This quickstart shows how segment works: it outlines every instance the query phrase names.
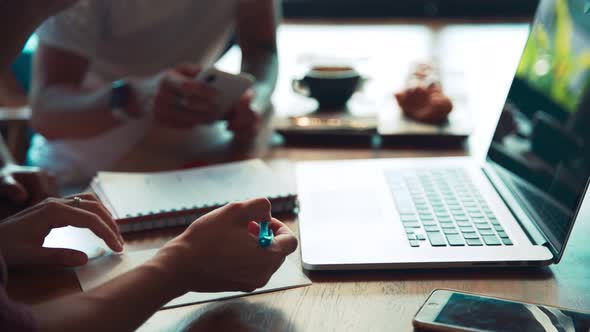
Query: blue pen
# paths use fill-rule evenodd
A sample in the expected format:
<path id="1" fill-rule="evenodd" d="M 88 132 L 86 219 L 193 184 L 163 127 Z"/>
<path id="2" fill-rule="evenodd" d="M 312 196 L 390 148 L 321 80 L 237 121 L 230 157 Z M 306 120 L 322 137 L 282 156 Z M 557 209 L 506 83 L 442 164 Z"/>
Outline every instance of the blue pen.
<path id="1" fill-rule="evenodd" d="M 260 231 L 258 240 L 259 244 L 262 248 L 266 248 L 270 246 L 273 240 L 274 236 L 273 232 L 272 231 L 269 226 L 269 222 L 265 221 L 260 223 Z"/>

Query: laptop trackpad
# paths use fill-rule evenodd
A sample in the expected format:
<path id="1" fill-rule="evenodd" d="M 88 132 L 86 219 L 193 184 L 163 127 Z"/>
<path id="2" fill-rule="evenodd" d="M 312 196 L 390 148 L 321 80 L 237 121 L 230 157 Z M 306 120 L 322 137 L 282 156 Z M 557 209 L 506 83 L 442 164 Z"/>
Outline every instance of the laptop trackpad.
<path id="1" fill-rule="evenodd" d="M 310 193 L 309 199 L 305 201 L 308 205 L 304 207 L 313 220 L 320 220 L 324 223 L 337 223 L 341 225 L 344 221 L 359 222 L 363 224 L 375 222 L 379 222 L 382 220 L 381 207 L 376 192 L 373 190 L 362 188 L 357 188 L 354 190 L 331 190 L 317 191 Z"/>

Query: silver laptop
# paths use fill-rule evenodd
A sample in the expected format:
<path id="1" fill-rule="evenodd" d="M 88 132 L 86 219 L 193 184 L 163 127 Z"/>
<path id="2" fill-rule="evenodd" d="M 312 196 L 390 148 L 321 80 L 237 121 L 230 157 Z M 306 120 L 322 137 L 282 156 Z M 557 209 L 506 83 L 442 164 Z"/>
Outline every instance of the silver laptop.
<path id="1" fill-rule="evenodd" d="M 467 158 L 397 159 L 308 162 L 297 165 L 297 176 L 300 205 L 299 223 L 303 266 L 310 270 L 441 268 L 479 266 L 541 266 L 559 262 L 586 191 L 590 172 L 590 66 L 582 60 L 590 56 L 590 17 L 584 14 L 584 0 L 541 0 L 530 36 L 487 156 L 483 162 Z"/>

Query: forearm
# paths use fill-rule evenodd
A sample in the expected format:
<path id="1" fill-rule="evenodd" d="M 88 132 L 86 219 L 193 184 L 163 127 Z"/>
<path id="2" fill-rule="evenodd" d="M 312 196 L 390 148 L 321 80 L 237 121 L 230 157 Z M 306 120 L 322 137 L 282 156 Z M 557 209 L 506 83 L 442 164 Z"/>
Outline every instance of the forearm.
<path id="1" fill-rule="evenodd" d="M 88 90 L 77 87 L 58 84 L 42 88 L 39 92 L 35 92 L 31 101 L 33 110 L 32 124 L 34 129 L 49 139 L 78 138 L 86 138 L 93 137 L 117 127 L 120 123 L 112 114 L 110 107 L 110 87 L 104 87 Z"/>
<path id="2" fill-rule="evenodd" d="M 153 260 L 138 268 L 123 275 L 89 292 L 70 296 L 33 307 L 33 313 L 41 331 L 132 331 L 137 328 L 165 304 L 176 297 L 182 295 L 175 283 L 168 279 L 168 273 L 163 266 Z"/>
<path id="3" fill-rule="evenodd" d="M 270 105 L 271 98 L 277 83 L 278 73 L 278 56 L 275 48 L 273 47 L 268 49 L 259 51 L 255 56 L 245 57 L 242 62 L 242 71 L 251 74 L 256 78 L 256 82 L 254 88 L 256 95 L 253 102 L 255 110 L 265 111 Z"/>
<path id="4" fill-rule="evenodd" d="M 276 85 L 278 76 L 278 68 L 279 64 L 277 46 L 277 27 L 282 18 L 280 6 L 276 0 L 259 0 L 257 1 L 248 1 L 240 2 L 237 19 L 237 27 L 238 42 L 242 52 L 242 71 L 254 75 L 256 79 L 255 89 L 256 95 L 254 102 L 255 109 L 266 110 L 270 105 L 270 101 Z"/>

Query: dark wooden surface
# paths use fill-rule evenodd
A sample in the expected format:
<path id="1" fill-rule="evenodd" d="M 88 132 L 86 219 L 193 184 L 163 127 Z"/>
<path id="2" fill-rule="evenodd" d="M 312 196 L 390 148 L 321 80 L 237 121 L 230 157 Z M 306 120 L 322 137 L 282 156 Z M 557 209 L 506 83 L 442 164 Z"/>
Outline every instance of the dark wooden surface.
<path id="1" fill-rule="evenodd" d="M 423 149 L 419 146 L 408 146 L 397 148 L 346 147 L 292 147 L 280 145 L 268 127 L 254 145 L 247 148 L 221 144 L 219 149 L 205 153 L 188 148 L 161 154 L 140 148 L 132 152 L 118 165 L 117 169 L 153 170 L 174 168 L 193 160 L 224 161 L 259 156 L 269 161 L 279 159 L 293 161 L 311 160 L 474 155 L 479 158 L 484 155 L 526 36 L 527 27 L 523 25 L 399 25 L 383 22 L 376 25 L 359 25 L 295 24 L 282 26 L 280 36 L 282 72 L 275 102 L 277 115 L 289 114 L 289 80 L 297 75 L 297 55 L 307 51 L 330 55 L 342 54 L 339 50 L 350 49 L 350 43 L 363 36 L 376 42 L 388 37 L 386 45 L 374 45 L 369 41 L 358 41 L 363 45 L 348 52 L 349 56 L 363 56 L 363 51 L 374 55 L 368 70 L 374 70 L 375 79 L 385 92 L 399 88 L 410 62 L 436 52 L 451 71 L 461 70 L 461 84 L 473 115 L 474 133 L 464 146 Z M 309 287 L 261 295 L 225 302 L 182 307 L 158 312 L 142 327 L 141 331 L 233 331 L 410 331 L 412 317 L 433 289 L 448 288 L 590 311 L 590 248 L 585 240 L 590 231 L 590 219 L 585 217 L 577 224 L 564 258 L 561 264 L 542 269 L 520 270 L 382 271 L 378 272 L 310 273 L 313 285 Z M 27 303 L 37 303 L 63 295 L 80 292 L 79 285 L 73 271 L 54 270 L 11 272 L 9 290 L 13 297 Z M 161 231 L 126 235 L 128 251 L 158 247 L 183 230 L 172 229 Z M 56 243 L 71 243 L 77 233 L 65 231 L 53 236 Z M 236 55 L 231 55 L 221 63 L 223 68 L 236 68 Z M 292 216 L 282 216 L 283 220 L 297 233 L 297 219 Z M 277 165 L 282 174 L 290 174 L 290 164 L 282 162 Z M 441 37 L 445 42 L 433 49 L 431 40 Z M 294 259 L 301 260 L 296 252 Z"/>

